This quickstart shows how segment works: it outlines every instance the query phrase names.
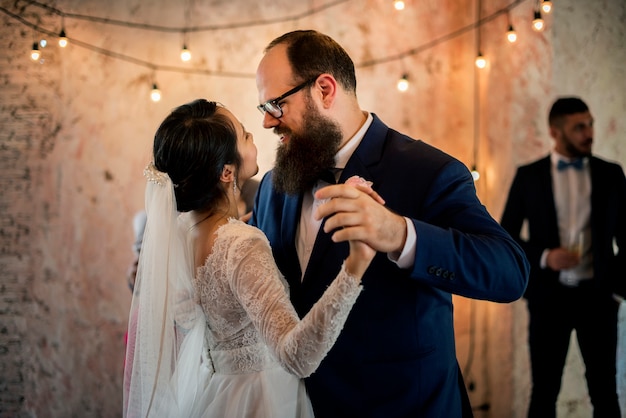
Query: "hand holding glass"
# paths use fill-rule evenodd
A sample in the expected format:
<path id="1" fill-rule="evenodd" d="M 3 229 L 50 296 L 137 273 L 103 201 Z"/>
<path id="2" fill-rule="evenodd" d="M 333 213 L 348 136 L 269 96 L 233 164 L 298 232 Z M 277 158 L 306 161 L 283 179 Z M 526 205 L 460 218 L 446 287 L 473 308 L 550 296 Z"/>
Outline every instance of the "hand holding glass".
<path id="1" fill-rule="evenodd" d="M 579 258 L 581 257 L 584 249 L 584 232 L 577 232 L 572 234 L 569 243 L 568 250 Z"/>

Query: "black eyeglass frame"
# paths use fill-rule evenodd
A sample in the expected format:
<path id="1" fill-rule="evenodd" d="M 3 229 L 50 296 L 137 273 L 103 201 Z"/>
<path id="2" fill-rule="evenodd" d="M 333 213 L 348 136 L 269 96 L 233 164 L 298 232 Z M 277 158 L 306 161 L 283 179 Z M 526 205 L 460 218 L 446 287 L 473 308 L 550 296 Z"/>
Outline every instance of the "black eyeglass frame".
<path id="1" fill-rule="evenodd" d="M 296 93 L 308 85 L 314 83 L 319 77 L 319 75 L 315 77 L 310 79 L 295 87 L 278 97 L 274 99 L 269 100 L 257 106 L 257 109 L 263 114 L 268 113 L 272 116 L 277 119 L 281 118 L 283 116 L 283 112 L 282 108 L 279 103 L 287 97 Z"/>

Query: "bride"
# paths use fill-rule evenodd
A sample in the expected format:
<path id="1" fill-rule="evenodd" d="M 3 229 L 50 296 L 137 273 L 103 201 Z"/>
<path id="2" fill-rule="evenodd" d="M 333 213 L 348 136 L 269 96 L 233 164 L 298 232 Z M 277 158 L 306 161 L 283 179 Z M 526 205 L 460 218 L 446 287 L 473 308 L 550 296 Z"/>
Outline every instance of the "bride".
<path id="1" fill-rule="evenodd" d="M 337 338 L 362 288 L 359 281 L 376 253 L 362 242 L 350 241 L 350 253 L 331 285 L 309 313 L 301 321 L 289 301 L 287 285 L 275 264 L 268 241 L 261 231 L 238 220 L 237 199 L 242 184 L 257 173 L 256 150 L 252 136 L 229 110 L 216 103 L 200 99 L 176 108 L 162 123 L 154 136 L 153 161 L 145 170 L 147 222 L 129 318 L 129 332 L 124 383 L 124 417 L 312 417 L 313 413 L 302 379 L 314 372 Z M 368 186 L 358 185 L 359 189 L 382 203 L 382 199 Z"/>

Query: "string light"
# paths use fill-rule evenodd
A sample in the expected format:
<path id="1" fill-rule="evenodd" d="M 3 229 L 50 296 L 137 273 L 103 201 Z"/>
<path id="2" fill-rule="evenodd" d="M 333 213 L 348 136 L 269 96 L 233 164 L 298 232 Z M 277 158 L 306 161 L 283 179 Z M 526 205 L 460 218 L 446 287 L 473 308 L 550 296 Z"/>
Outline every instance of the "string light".
<path id="1" fill-rule="evenodd" d="M 402 77 L 398 80 L 397 84 L 397 88 L 400 92 L 404 92 L 408 90 L 409 86 L 408 76 L 406 73 L 402 75 Z"/>
<path id="2" fill-rule="evenodd" d="M 161 93 L 156 83 L 154 83 L 152 87 L 151 93 L 150 96 L 152 101 L 155 102 L 159 102 L 161 99 Z"/>
<path id="3" fill-rule="evenodd" d="M 480 179 L 480 174 L 477 169 L 476 165 L 473 165 L 471 170 L 471 174 L 474 181 L 476 181 Z"/>
<path id="4" fill-rule="evenodd" d="M 532 22 L 532 26 L 535 31 L 539 32 L 543 31 L 544 27 L 544 21 L 542 18 L 541 13 L 539 10 L 535 10 L 534 15 L 533 21 Z"/>
<path id="5" fill-rule="evenodd" d="M 478 56 L 476 57 L 475 64 L 479 69 L 483 69 L 486 67 L 487 63 L 487 61 L 485 57 L 479 52 Z"/>
<path id="6" fill-rule="evenodd" d="M 509 12 L 507 12 L 507 20 L 509 25 L 506 34 L 507 39 L 509 43 L 515 43 L 517 40 L 517 34 L 512 24 L 511 18 Z"/>
<path id="7" fill-rule="evenodd" d="M 185 62 L 189 61 L 191 58 L 191 53 L 187 47 L 186 45 L 183 45 L 180 55 L 182 61 Z"/>
<path id="8" fill-rule="evenodd" d="M 261 20 L 246 22 L 215 25 L 186 27 L 167 27 L 149 24 L 116 20 L 94 16 L 89 16 L 66 12 L 41 3 L 35 0 L 31 0 L 28 5 L 40 7 L 52 13 L 63 17 L 131 28 L 170 33 L 174 32 L 183 33 L 254 27 L 271 23 L 295 21 L 304 17 L 313 15 L 350 0 L 335 0 L 311 9 L 305 13 L 271 20 Z M 370 67 L 399 60 L 409 56 L 414 56 L 472 31 L 494 20 L 499 16 L 505 14 L 529 0 L 513 0 L 510 4 L 461 28 L 397 54 L 356 63 L 354 67 L 363 68 Z M 150 70 L 160 70 L 177 73 L 236 78 L 254 79 L 256 74 L 233 71 L 212 70 L 204 68 L 191 68 L 187 66 L 179 66 L 161 65 L 89 44 L 73 37 L 72 43 L 78 46 L 109 57 L 144 67 Z M 27 26 L 47 35 L 57 37 L 58 35 L 34 23 L 28 21 L 19 15 L 12 12 L 0 6 L 0 13 L 3 13 Z"/>
<path id="9" fill-rule="evenodd" d="M 60 33 L 59 34 L 59 38 L 58 43 L 61 48 L 65 48 L 68 44 L 68 40 L 64 29 L 61 29 Z"/>
<path id="10" fill-rule="evenodd" d="M 515 43 L 517 39 L 517 34 L 512 25 L 509 25 L 508 32 L 507 30 L 506 36 L 509 43 Z"/>
<path id="11" fill-rule="evenodd" d="M 552 2 L 548 0 L 542 0 L 541 7 L 541 9 L 544 13 L 549 14 L 552 10 Z"/>
<path id="12" fill-rule="evenodd" d="M 38 42 L 34 42 L 32 48 L 31 53 L 30 51 L 30 56 L 33 61 L 37 61 L 40 58 L 41 54 L 40 49 L 39 51 L 39 46 Z"/>
<path id="13" fill-rule="evenodd" d="M 477 20 L 459 29 L 412 48 L 406 50 L 398 54 L 357 63 L 354 67 L 363 68 L 373 66 L 402 59 L 407 56 L 413 56 L 472 31 L 480 32 L 480 28 L 503 14 L 508 14 L 512 10 L 528 0 L 513 0 L 510 4 L 484 17 L 479 16 Z M 133 22 L 129 22 L 99 17 L 68 13 L 33 0 L 28 4 L 44 8 L 63 18 L 67 17 L 107 24 L 161 32 L 182 32 L 184 37 L 189 32 L 210 31 L 264 25 L 268 21 L 256 21 L 207 26 L 190 26 L 186 23 L 185 27 L 167 27 Z M 72 39 L 73 44 L 107 56 L 147 68 L 154 71 L 158 70 L 188 74 L 198 74 L 210 76 L 253 79 L 256 74 L 237 72 L 223 71 L 179 66 L 161 65 L 91 45 L 76 39 Z M 52 37 L 65 38 L 64 27 L 58 35 L 0 6 L 1 12 L 40 32 Z M 310 10 L 305 15 L 290 16 L 277 21 L 289 21 L 299 19 L 319 12 L 350 0 L 333 0 L 324 5 Z M 477 67 L 484 68 L 488 65 L 488 61 L 479 53 L 476 60 Z M 161 95 L 155 83 L 151 94 L 152 100 L 160 101 Z M 181 50 L 181 59 L 187 56 L 192 57 L 183 37 L 183 50 Z M 398 81 L 398 90 L 409 87 L 408 79 Z M 405 2 L 400 0 L 394 0 L 394 6 L 401 10 L 405 8 Z M 33 61 L 41 57 L 41 52 L 38 47 L 33 53 Z M 536 10 L 540 9 L 541 0 L 536 0 Z M 509 24 L 508 39 L 513 25 Z M 539 16 L 542 23 L 541 14 L 536 12 Z M 189 54 L 183 55 L 186 50 Z M 272 20 L 273 24 L 278 20 Z"/>

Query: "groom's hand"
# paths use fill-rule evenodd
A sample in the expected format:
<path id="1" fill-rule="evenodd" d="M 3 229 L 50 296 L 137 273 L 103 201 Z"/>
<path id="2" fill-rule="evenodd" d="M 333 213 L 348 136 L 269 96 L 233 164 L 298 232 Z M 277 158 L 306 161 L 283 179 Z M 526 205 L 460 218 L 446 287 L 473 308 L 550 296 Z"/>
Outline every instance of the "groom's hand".
<path id="1" fill-rule="evenodd" d="M 342 184 L 338 184 L 325 187 L 317 191 L 315 195 L 315 199 L 330 199 L 318 207 L 315 213 L 315 219 L 321 219 L 328 216 L 323 230 L 328 233 L 334 231 L 331 238 L 335 242 L 354 240 L 363 241 L 377 251 L 389 253 L 402 251 L 406 238 L 406 223 L 404 218 L 392 212 L 379 203 L 382 199 L 375 191 L 365 191 L 359 186 L 353 186 Z"/>

